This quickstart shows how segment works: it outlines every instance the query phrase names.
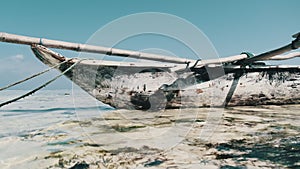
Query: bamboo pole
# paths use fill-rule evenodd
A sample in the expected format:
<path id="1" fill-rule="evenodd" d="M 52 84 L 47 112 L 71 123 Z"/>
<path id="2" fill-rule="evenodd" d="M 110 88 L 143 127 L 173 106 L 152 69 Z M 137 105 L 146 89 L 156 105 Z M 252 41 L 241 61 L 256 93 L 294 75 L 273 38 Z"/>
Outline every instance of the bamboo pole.
<path id="1" fill-rule="evenodd" d="M 86 52 L 95 53 L 125 57 L 150 60 L 164 62 L 174 63 L 181 64 L 196 63 L 198 67 L 201 67 L 210 64 L 228 63 L 236 61 L 241 61 L 240 63 L 248 64 L 256 61 L 269 60 L 280 60 L 289 59 L 289 57 L 284 57 L 276 56 L 283 53 L 296 49 L 300 47 L 300 33 L 293 35 L 294 38 L 296 38 L 292 43 L 277 49 L 267 52 L 261 54 L 250 58 L 245 54 L 244 54 L 217 59 L 202 60 L 200 61 L 182 58 L 177 58 L 170 56 L 146 53 L 142 52 L 127 50 L 98 46 L 76 43 L 54 40 L 17 35 L 0 32 L 0 41 L 5 42 L 28 45 L 37 44 L 42 45 L 46 47 L 71 50 L 81 52 Z"/>
<path id="2" fill-rule="evenodd" d="M 273 57 L 277 55 L 284 54 L 282 53 L 288 52 L 292 50 L 292 45 L 290 44 L 287 45 L 282 47 L 274 50 L 263 53 L 253 57 L 249 58 L 242 62 L 248 64 L 257 61 L 269 60 Z"/>
<path id="3" fill-rule="evenodd" d="M 17 35 L 0 32 L 0 41 L 5 42 L 28 45 L 37 44 L 39 44 L 45 46 L 45 47 L 63 49 L 72 50 L 80 52 L 86 52 L 103 54 L 123 57 L 127 57 L 139 59 L 143 59 L 157 61 L 173 63 L 184 64 L 196 61 L 183 58 L 177 58 L 169 56 L 153 54 L 135 51 L 118 49 L 99 46 L 90 45 L 75 43 L 66 42 L 62 41 L 45 39 L 43 38 L 39 38 L 24 36 Z"/>
<path id="4" fill-rule="evenodd" d="M 294 52 L 284 55 L 278 55 L 271 57 L 270 61 L 271 60 L 285 60 L 294 58 L 299 57 L 300 57 L 300 52 Z"/>
<path id="5" fill-rule="evenodd" d="M 250 64 L 256 61 L 272 60 L 273 56 L 276 60 L 276 56 L 290 51 L 293 50 L 298 49 L 300 46 L 300 32 L 296 34 L 291 37 L 295 38 L 295 40 L 291 41 L 293 42 L 289 44 L 279 48 L 266 52 L 250 58 L 246 59 L 240 63 L 249 64 Z"/>

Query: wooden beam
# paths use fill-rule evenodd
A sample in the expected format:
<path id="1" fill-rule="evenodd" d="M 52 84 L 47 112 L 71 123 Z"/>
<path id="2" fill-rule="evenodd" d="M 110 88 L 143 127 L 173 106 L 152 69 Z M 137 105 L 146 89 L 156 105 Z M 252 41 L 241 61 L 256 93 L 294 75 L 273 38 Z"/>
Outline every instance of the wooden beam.
<path id="1" fill-rule="evenodd" d="M 63 49 L 72 50 L 80 52 L 86 52 L 95 53 L 125 57 L 140 59 L 143 59 L 156 61 L 173 63 L 182 64 L 186 64 L 191 62 L 195 62 L 195 60 L 192 60 L 184 58 L 178 58 L 170 56 L 160 55 L 141 52 L 135 51 L 118 49 L 99 46 L 89 45 L 85 44 L 73 43 L 55 40 L 51 40 L 42 38 L 39 38 L 24 36 L 17 35 L 0 32 L 0 41 L 5 42 L 28 45 L 37 44 L 39 44 L 45 46 L 45 47 Z"/>

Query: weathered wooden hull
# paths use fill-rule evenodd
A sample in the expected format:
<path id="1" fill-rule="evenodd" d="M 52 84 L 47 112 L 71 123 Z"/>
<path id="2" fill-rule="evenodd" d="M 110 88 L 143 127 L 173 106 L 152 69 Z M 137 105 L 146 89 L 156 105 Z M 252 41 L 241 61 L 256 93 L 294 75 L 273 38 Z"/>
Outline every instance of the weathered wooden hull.
<path id="1" fill-rule="evenodd" d="M 300 103 L 300 68 L 295 66 L 287 67 L 279 66 L 266 68 L 252 69 L 234 69 L 234 71 L 227 68 L 224 75 L 208 81 L 209 76 L 205 74 L 201 76 L 193 71 L 183 69 L 185 65 L 176 64 L 136 63 L 123 63 L 95 60 L 85 60 L 80 62 L 77 66 L 65 75 L 84 90 L 102 102 L 117 108 L 153 110 L 168 108 L 195 107 L 222 106 L 256 105 L 269 104 L 293 104 Z M 44 63 L 50 66 L 60 63 L 67 58 L 36 44 L 32 49 L 36 56 Z M 74 59 L 62 65 L 58 68 L 61 72 L 79 60 Z"/>

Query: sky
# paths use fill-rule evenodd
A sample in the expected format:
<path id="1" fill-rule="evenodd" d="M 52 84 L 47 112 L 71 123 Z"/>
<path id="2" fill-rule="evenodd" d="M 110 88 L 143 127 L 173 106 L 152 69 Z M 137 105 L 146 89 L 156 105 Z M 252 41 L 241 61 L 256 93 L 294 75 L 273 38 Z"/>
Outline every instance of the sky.
<path id="1" fill-rule="evenodd" d="M 300 0 L 192 0 L 187 1 L 179 0 L 151 0 L 153 1 L 130 0 L 126 1 L 122 0 L 99 1 L 93 0 L 87 1 L 63 0 L 40 1 L 29 0 L 25 1 L 19 0 L 11 0 L 9 1 L 1 1 L 0 20 L 0 32 L 4 32 L 53 39 L 82 43 L 86 43 L 95 32 L 118 18 L 138 13 L 151 12 L 167 13 L 182 18 L 195 26 L 204 33 L 216 50 L 220 57 L 235 55 L 240 53 L 246 51 L 258 54 L 265 51 L 287 44 L 292 40 L 291 35 L 300 31 L 299 14 L 298 15 Z M 21 79 L 39 71 L 48 68 L 35 58 L 28 46 L 0 43 L 0 87 Z M 30 89 L 58 74 L 57 71 L 46 75 L 38 79 L 20 86 L 16 89 Z M 71 88 L 71 83 L 67 78 L 63 78 L 50 85 L 47 89 L 66 89 Z M 137 50 L 141 50 L 142 43 L 155 43 L 155 36 L 147 42 L 143 39 L 136 38 L 134 44 L 141 46 Z M 75 52 L 63 51 L 59 50 L 62 54 L 71 57 L 75 57 L 79 55 Z M 286 64 L 299 64 L 299 58 L 294 60 L 283 62 Z M 134 50 L 134 45 L 128 45 L 128 47 L 125 42 L 121 47 L 127 49 Z M 173 50 L 179 49 L 174 45 Z M 194 36 L 187 33 L 186 36 Z M 168 49 L 173 45 L 168 45 Z M 170 31 L 174 28 L 170 27 Z M 164 43 L 156 43 L 158 45 Z"/>

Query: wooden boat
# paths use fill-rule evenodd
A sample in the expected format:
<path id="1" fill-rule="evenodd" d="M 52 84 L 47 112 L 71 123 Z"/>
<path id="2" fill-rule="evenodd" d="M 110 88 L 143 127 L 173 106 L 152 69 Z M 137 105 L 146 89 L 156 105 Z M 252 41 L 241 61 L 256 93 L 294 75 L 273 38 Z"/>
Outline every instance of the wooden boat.
<path id="1" fill-rule="evenodd" d="M 61 65 L 57 69 L 76 84 L 91 95 L 100 101 L 117 108 L 155 110 L 169 108 L 223 106 L 257 105 L 272 104 L 295 104 L 300 103 L 300 66 L 268 65 L 259 61 L 270 60 L 282 60 L 300 56 L 299 52 L 291 53 L 287 55 L 279 55 L 285 52 L 299 48 L 300 44 L 299 40 L 300 34 L 294 35 L 295 39 L 292 43 L 278 49 L 255 56 L 245 53 L 235 56 L 213 60 L 190 60 L 182 58 L 173 58 L 166 56 L 150 54 L 124 50 L 79 44 L 13 35 L 4 33 L 0 33 L 1 41 L 31 45 L 32 50 L 37 58 L 50 67 Z M 155 61 L 157 62 L 122 62 L 91 59 L 67 58 L 47 48 L 60 48 L 81 51 L 99 53 L 124 57 L 140 58 Z M 68 70 L 73 64 L 74 68 Z"/>

